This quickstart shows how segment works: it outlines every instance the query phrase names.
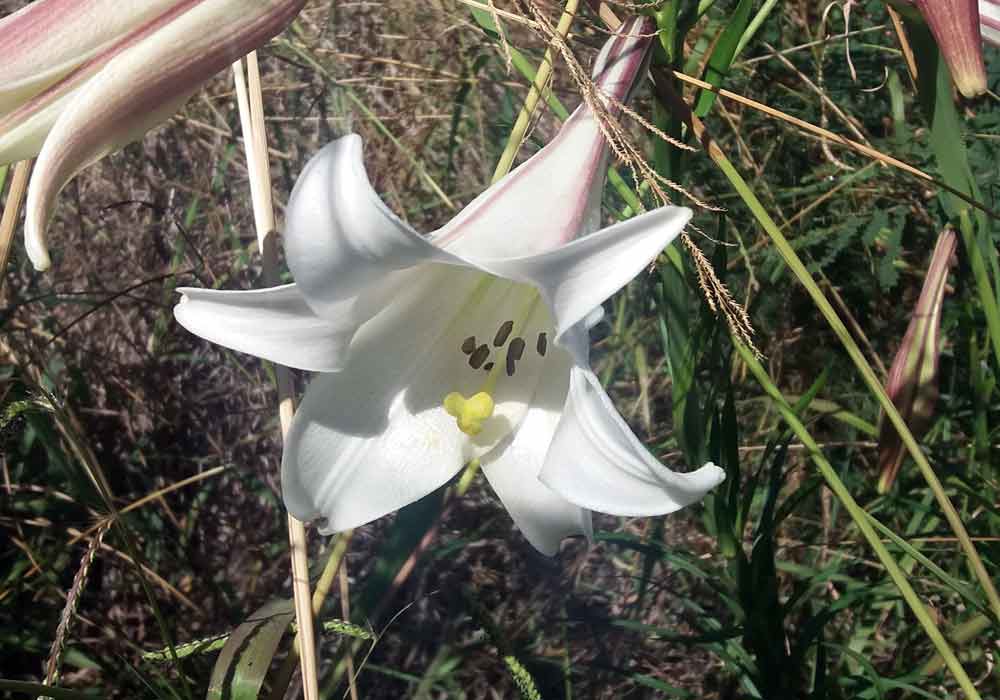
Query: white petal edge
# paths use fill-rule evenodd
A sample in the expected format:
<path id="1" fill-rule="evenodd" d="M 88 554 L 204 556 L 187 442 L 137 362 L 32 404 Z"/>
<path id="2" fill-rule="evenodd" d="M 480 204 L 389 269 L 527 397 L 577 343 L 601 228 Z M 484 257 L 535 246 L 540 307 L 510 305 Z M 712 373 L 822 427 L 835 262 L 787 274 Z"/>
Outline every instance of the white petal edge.
<path id="1" fill-rule="evenodd" d="M 587 509 L 623 516 L 649 516 L 670 513 L 697 501 L 724 479 L 724 471 L 711 462 L 688 474 L 673 472 L 658 462 L 642 445 L 616 410 L 595 376 L 589 369 L 573 366 L 570 376 L 570 387 L 562 417 L 551 444 L 540 477 L 542 481 L 567 500 Z"/>
<path id="2" fill-rule="evenodd" d="M 582 535 L 592 539 L 592 523 L 590 511 L 567 501 L 540 481 L 538 477 L 549 445 L 557 428 L 568 385 L 568 366 L 555 367 L 549 366 L 540 384 L 530 407 L 508 442 L 499 446 L 482 460 L 482 471 L 524 536 L 535 548 L 547 556 L 553 556 L 558 552 L 561 541 L 567 536 Z"/>
<path id="3" fill-rule="evenodd" d="M 361 293 L 373 280 L 424 263 L 435 262 L 469 267 L 539 287 L 553 312 L 559 336 L 639 273 L 681 232 L 693 213 L 684 207 L 663 207 L 539 254 L 504 258 L 460 256 L 453 247 L 442 249 L 397 218 L 373 191 L 363 165 L 361 137 L 349 134 L 323 148 L 308 164 L 296 184 L 287 209 L 285 244 L 289 266 L 309 305 L 320 315 L 334 317 L 344 299 Z M 502 213 L 511 219 L 506 233 L 489 232 L 496 237 L 510 239 L 518 226 L 532 227 L 538 208 L 530 202 Z"/>
<path id="4" fill-rule="evenodd" d="M 297 180 L 286 209 L 286 226 L 284 242 L 289 268 L 311 306 L 320 315 L 337 314 L 342 300 L 360 294 L 368 285 L 388 274 L 420 263 L 437 261 L 461 264 L 460 260 L 437 248 L 394 215 L 374 191 L 367 176 L 362 157 L 362 140 L 352 133 L 329 144 L 310 159 Z"/>
<path id="5" fill-rule="evenodd" d="M 528 257 L 492 260 L 470 259 L 473 264 L 494 274 L 534 285 L 539 288 L 550 306 L 555 322 L 558 341 L 569 330 L 649 265 L 657 256 L 684 228 L 692 216 L 691 209 L 669 206 L 660 208 L 606 228 L 548 252 Z"/>
<path id="6" fill-rule="evenodd" d="M 1000 46 L 1000 3 L 995 0 L 979 0 L 980 22 L 981 33 L 983 40 L 995 46 Z"/>
<path id="7" fill-rule="evenodd" d="M 340 325 L 319 317 L 307 305 L 295 284 L 266 289 L 249 291 L 228 291 L 192 288 L 177 289 L 184 296 L 174 309 L 175 318 L 185 329 L 207 340 L 234 350 L 251 354 L 287 366 L 305 370 L 326 372 L 339 370 L 343 365 L 349 344 L 359 323 L 347 309 Z"/>

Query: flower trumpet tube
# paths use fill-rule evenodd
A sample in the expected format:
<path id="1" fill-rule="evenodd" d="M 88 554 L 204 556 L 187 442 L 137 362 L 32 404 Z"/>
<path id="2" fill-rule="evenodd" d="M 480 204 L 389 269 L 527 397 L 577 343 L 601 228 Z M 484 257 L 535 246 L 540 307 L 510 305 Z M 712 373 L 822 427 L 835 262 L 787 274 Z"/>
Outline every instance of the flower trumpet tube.
<path id="1" fill-rule="evenodd" d="M 50 267 L 45 234 L 58 192 L 82 168 L 136 139 L 174 114 L 206 80 L 281 31 L 301 9 L 305 0 L 39 0 L 0 21 L 0 52 L 5 57 L 0 69 L 0 164 L 38 156 L 28 191 L 25 228 L 27 253 L 38 270 Z"/>
<path id="2" fill-rule="evenodd" d="M 941 232 L 936 244 L 916 308 L 890 370 L 886 391 L 917 439 L 923 436 L 930 427 L 938 394 L 938 369 L 940 350 L 940 322 L 946 281 L 957 239 L 954 231 L 949 228 Z M 883 417 L 878 445 L 880 476 L 878 487 L 879 493 L 886 493 L 891 487 L 898 473 L 906 451 L 895 428 Z"/>
<path id="3" fill-rule="evenodd" d="M 963 96 L 970 98 L 983 94 L 987 89 L 985 69 L 982 52 L 981 9 L 992 5 L 994 21 L 996 17 L 996 0 L 889 0 L 898 8 L 911 14 L 914 5 L 930 29 L 949 68 L 956 87 Z M 986 18 L 990 15 L 984 15 L 983 20 L 983 29 L 987 29 Z M 988 35 L 995 42 L 997 32 Z"/>
<path id="4" fill-rule="evenodd" d="M 589 327 L 599 319 L 602 302 L 644 269 L 690 220 L 689 209 L 667 206 L 598 231 L 606 147 L 594 114 L 581 105 L 546 147 L 483 193 L 440 230 L 422 237 L 391 213 L 374 192 L 363 168 L 360 138 L 351 134 L 325 147 L 306 165 L 288 201 L 284 241 L 295 283 L 254 292 L 184 289 L 174 314 L 181 325 L 208 340 L 290 366 L 321 372 L 311 382 L 286 439 L 282 465 L 282 495 L 289 512 L 303 520 L 322 519 L 325 533 L 357 527 L 416 500 L 443 485 L 472 460 L 479 460 L 484 474 L 528 541 L 545 554 L 555 553 L 563 536 L 591 533 L 590 510 L 633 516 L 669 513 L 698 500 L 724 477 L 712 463 L 688 473 L 670 471 L 649 454 L 616 411 L 589 365 Z M 593 70 L 598 91 L 621 101 L 643 68 L 652 28 L 646 19 L 629 22 L 605 46 Z"/>

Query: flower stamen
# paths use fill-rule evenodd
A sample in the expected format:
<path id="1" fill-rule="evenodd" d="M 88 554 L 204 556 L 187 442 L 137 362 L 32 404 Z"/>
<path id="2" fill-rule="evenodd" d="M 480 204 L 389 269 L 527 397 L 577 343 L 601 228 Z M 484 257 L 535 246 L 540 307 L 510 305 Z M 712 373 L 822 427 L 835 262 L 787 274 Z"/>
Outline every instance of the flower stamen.
<path id="1" fill-rule="evenodd" d="M 480 369 L 487 360 L 490 353 L 488 345 L 484 344 L 478 346 L 469 358 L 468 363 L 473 369 Z"/>
<path id="2" fill-rule="evenodd" d="M 506 372 L 508 376 L 513 376 L 516 370 L 516 364 L 522 357 L 525 347 L 525 341 L 520 336 L 512 340 L 508 349 L 506 360 Z"/>
<path id="3" fill-rule="evenodd" d="M 513 330 L 514 323 L 513 320 L 507 320 L 501 325 L 496 334 L 493 341 L 493 345 L 496 347 L 500 347 L 504 345 Z"/>

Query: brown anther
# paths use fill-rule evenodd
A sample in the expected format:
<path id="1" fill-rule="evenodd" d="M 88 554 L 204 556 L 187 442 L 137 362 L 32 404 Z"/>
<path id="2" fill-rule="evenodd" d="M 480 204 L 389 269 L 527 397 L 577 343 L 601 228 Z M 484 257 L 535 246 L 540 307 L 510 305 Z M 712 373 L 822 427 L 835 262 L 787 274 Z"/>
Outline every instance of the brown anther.
<path id="1" fill-rule="evenodd" d="M 473 369 L 480 369 L 488 358 L 490 353 L 488 345 L 482 344 L 475 349 L 470 356 L 468 362 Z"/>
<path id="2" fill-rule="evenodd" d="M 473 353 L 476 348 L 476 341 L 474 336 L 469 336 L 462 342 L 461 348 L 462 352 L 468 355 Z"/>
<path id="3" fill-rule="evenodd" d="M 544 331 L 538 334 L 536 349 L 539 355 L 544 357 L 547 351 L 547 335 Z"/>
<path id="4" fill-rule="evenodd" d="M 493 345 L 496 347 L 501 347 L 506 342 L 512 331 L 514 325 L 512 320 L 508 320 L 501 325 L 498 330 L 493 341 Z"/>
<path id="5" fill-rule="evenodd" d="M 512 340 L 508 348 L 506 359 L 506 372 L 508 376 L 513 376 L 516 370 L 516 363 L 521 357 L 525 348 L 525 342 L 523 338 L 517 337 Z"/>
<path id="6" fill-rule="evenodd" d="M 510 344 L 509 353 L 513 356 L 515 360 L 520 360 L 522 356 L 526 346 L 524 339 L 520 337 L 515 337 Z"/>

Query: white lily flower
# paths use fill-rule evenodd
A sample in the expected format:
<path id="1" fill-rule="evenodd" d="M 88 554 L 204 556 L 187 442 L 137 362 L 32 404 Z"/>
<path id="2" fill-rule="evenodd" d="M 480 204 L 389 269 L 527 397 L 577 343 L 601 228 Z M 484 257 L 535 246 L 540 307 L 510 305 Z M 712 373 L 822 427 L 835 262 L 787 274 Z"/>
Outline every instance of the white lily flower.
<path id="1" fill-rule="evenodd" d="M 311 382 L 287 437 L 282 465 L 282 490 L 287 509 L 300 520 L 325 519 L 324 532 L 335 532 L 362 525 L 423 497 L 448 481 L 470 460 L 479 459 L 486 477 L 528 540 L 543 553 L 555 554 L 563 536 L 591 533 L 590 509 L 621 515 L 663 515 L 696 501 L 723 479 L 723 471 L 711 463 L 689 474 L 670 471 L 649 454 L 615 410 L 589 365 L 588 320 L 599 314 L 601 303 L 644 269 L 683 228 L 692 214 L 687 208 L 665 207 L 597 231 L 606 149 L 597 122 L 587 107 L 579 108 L 549 145 L 477 198 L 444 228 L 424 238 L 391 213 L 371 188 L 362 163 L 360 138 L 352 134 L 329 145 L 310 160 L 295 186 L 287 208 L 285 251 L 297 284 L 250 292 L 185 289 L 174 315 L 185 328 L 209 340 L 289 366 L 323 372 Z M 607 43 L 594 69 L 598 87 L 622 101 L 643 65 L 650 26 L 639 19 Z"/>
<path id="2" fill-rule="evenodd" d="M 0 165 L 38 156 L 28 191 L 25 226 L 27 253 L 39 271 L 50 266 L 44 233 L 59 191 L 82 168 L 127 144 L 173 115 L 206 80 L 283 30 L 300 11 L 306 0 L 38 0 L 0 21 Z"/>

